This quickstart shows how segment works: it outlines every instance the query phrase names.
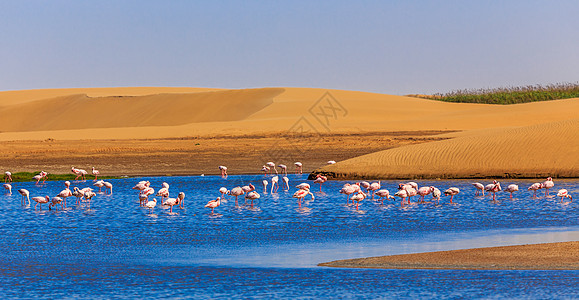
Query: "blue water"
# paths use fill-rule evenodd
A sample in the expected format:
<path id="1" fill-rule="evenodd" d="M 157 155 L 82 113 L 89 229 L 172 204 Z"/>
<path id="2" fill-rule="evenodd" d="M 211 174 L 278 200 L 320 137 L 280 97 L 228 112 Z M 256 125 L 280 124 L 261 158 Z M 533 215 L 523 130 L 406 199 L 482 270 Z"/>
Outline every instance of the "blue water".
<path id="1" fill-rule="evenodd" d="M 574 195 L 579 195 L 579 183 L 575 180 L 557 180 L 551 197 L 540 196 L 535 198 L 525 189 L 533 182 L 524 180 L 502 181 L 504 187 L 509 183 L 519 184 L 521 190 L 511 201 L 506 193 L 498 193 L 499 203 L 492 203 L 490 197 L 475 197 L 473 187 L 466 181 L 420 181 L 419 185 L 435 185 L 442 190 L 453 185 L 461 189 L 452 206 L 444 196 L 440 205 L 428 204 L 400 208 L 400 201 L 385 201 L 384 205 L 368 200 L 362 201 L 359 211 L 345 204 L 346 196 L 338 193 L 344 182 L 332 181 L 324 183 L 323 192 L 315 192 L 315 200 L 305 202 L 300 210 L 292 195 L 295 185 L 306 181 L 306 176 L 289 175 L 291 191 L 279 190 L 276 194 L 264 193 L 261 184 L 264 175 L 230 176 L 226 179 L 217 176 L 129 178 L 110 181 L 114 184 L 113 195 L 97 194 L 89 209 L 86 203 L 77 206 L 70 197 L 65 211 L 49 211 L 46 203 L 41 210 L 21 206 L 19 193 L 0 195 L 0 296 L 15 298 L 214 298 L 510 298 L 579 298 L 579 271 L 482 271 L 448 270 L 377 270 L 318 268 L 317 263 L 339 259 L 504 245 L 579 240 L 579 206 L 576 202 L 562 203 L 554 195 L 559 188 L 566 188 Z M 173 214 L 159 204 L 152 213 L 140 207 L 136 191 L 131 189 L 139 180 L 149 180 L 156 190 L 166 181 L 173 197 L 180 191 L 186 192 L 185 209 L 173 208 Z M 252 207 L 236 208 L 231 198 L 216 209 L 214 215 L 203 205 L 219 196 L 219 186 L 232 187 L 254 183 L 262 197 Z M 33 196 L 55 195 L 65 187 L 62 182 L 48 182 L 43 185 L 16 183 L 12 189 L 27 188 Z M 398 182 L 382 180 L 382 187 L 394 192 Z M 72 183 L 80 188 L 91 186 L 93 181 Z"/>

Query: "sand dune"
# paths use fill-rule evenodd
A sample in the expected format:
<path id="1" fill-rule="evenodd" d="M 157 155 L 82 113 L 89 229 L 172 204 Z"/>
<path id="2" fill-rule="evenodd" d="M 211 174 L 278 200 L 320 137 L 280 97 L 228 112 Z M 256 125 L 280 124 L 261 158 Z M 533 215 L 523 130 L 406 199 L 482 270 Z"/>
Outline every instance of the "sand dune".
<path id="1" fill-rule="evenodd" d="M 114 128 L 152 126 L 173 126 L 199 122 L 230 121 L 239 121 L 273 103 L 272 98 L 281 93 L 284 89 L 256 89 L 252 90 L 232 90 L 208 92 L 176 94 L 158 94 L 142 96 L 116 96 L 90 97 L 85 94 L 64 96 L 12 105 L 0 108 L 0 117 L 3 121 L 0 125 L 0 131 L 9 132 L 60 130 L 68 129 L 105 128 Z"/>
<path id="2" fill-rule="evenodd" d="M 579 177 L 579 119 L 574 119 L 516 128 L 494 129 L 452 139 L 402 147 L 370 154 L 347 160 L 318 170 L 329 173 L 336 177 L 391 178 L 458 178 L 481 177 L 544 177 L 548 176 L 565 177 Z"/>

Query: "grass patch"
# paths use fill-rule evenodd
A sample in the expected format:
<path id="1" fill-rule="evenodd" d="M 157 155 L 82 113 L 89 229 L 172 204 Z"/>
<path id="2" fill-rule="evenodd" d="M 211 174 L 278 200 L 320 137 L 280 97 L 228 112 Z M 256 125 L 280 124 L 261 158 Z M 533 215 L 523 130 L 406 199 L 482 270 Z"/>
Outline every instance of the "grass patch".
<path id="1" fill-rule="evenodd" d="M 467 103 L 496 104 L 504 105 L 533 102 L 566 99 L 579 97 L 579 83 L 556 83 L 558 84 L 540 85 L 532 85 L 520 87 L 505 87 L 489 89 L 457 90 L 443 94 L 439 93 L 432 95 L 409 95 L 414 97 L 450 102 Z"/>
<path id="2" fill-rule="evenodd" d="M 12 173 L 13 182 L 34 182 L 33 176 L 34 176 L 40 173 L 40 171 L 36 172 L 24 172 Z M 46 178 L 46 181 L 64 181 L 68 180 L 71 181 L 75 179 L 76 175 L 72 174 L 51 174 L 49 173 Z M 120 176 L 99 176 L 99 179 L 116 179 L 121 178 Z M 92 175 L 86 175 L 86 180 L 93 180 L 95 177 Z"/>

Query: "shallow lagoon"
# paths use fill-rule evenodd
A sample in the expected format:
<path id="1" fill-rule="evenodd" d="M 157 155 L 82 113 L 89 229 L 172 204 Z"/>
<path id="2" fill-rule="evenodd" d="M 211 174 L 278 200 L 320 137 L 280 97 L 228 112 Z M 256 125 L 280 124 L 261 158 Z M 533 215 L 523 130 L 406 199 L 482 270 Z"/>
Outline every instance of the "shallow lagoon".
<path id="1" fill-rule="evenodd" d="M 74 205 L 75 199 L 68 199 L 68 209 L 64 211 L 34 210 L 34 201 L 31 207 L 22 207 L 17 189 L 26 187 L 33 196 L 55 195 L 64 188 L 63 182 L 48 182 L 42 185 L 19 183 L 13 185 L 14 195 L 0 195 L 1 258 L 4 263 L 0 267 L 1 294 L 12 297 L 41 298 L 80 297 L 100 298 L 169 297 L 214 298 L 282 297 L 391 298 L 397 297 L 444 298 L 475 297 L 479 298 L 530 297 L 578 298 L 579 271 L 471 271 L 449 270 L 355 270 L 316 267 L 317 263 L 338 259 L 503 245 L 579 240 L 579 205 L 575 202 L 562 204 L 557 197 L 533 196 L 525 189 L 533 182 L 526 180 L 502 181 L 503 188 L 510 183 L 519 184 L 521 190 L 511 201 L 506 193 L 498 193 L 499 204 L 492 203 L 490 197 L 474 197 L 475 190 L 468 181 L 419 181 L 419 185 L 435 185 L 442 190 L 452 185 L 462 190 L 451 206 L 445 196 L 438 207 L 432 204 L 400 207 L 400 200 L 385 201 L 383 206 L 370 200 L 362 201 L 359 211 L 345 204 L 345 196 L 337 192 L 345 182 L 329 181 L 323 185 L 323 192 L 315 192 L 316 199 L 303 204 L 301 210 L 291 196 L 297 184 L 306 181 L 306 175 L 289 175 L 291 190 L 264 194 L 261 183 L 264 175 L 220 177 L 213 176 L 130 178 L 110 181 L 114 184 L 113 196 L 100 194 L 94 198 L 90 210 L 86 204 Z M 130 188 L 140 180 L 149 180 L 156 191 L 164 180 L 169 183 L 172 197 L 180 191 L 186 192 L 185 210 L 174 207 L 173 214 L 158 204 L 152 215 L 138 204 L 137 192 Z M 261 196 L 252 210 L 248 205 L 237 209 L 230 197 L 211 215 L 205 204 L 218 196 L 219 186 L 232 187 L 254 183 Z M 566 188 L 574 195 L 579 194 L 579 184 L 574 180 L 557 180 L 552 195 L 560 188 Z M 398 182 L 382 180 L 382 187 L 394 192 Z M 72 183 L 81 188 L 92 185 L 92 181 Z M 312 191 L 319 191 L 317 186 L 312 186 Z"/>

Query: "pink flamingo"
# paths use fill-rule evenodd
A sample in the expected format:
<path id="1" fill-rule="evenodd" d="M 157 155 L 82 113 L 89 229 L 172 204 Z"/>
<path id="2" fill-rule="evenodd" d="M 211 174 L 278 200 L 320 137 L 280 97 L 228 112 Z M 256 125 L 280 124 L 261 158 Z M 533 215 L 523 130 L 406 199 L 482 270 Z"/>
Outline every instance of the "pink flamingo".
<path id="1" fill-rule="evenodd" d="M 40 210 L 42 210 L 41 204 L 46 203 L 48 203 L 50 199 L 49 196 L 41 197 L 43 196 L 38 196 L 36 197 L 32 197 L 32 200 L 38 203 L 35 206 L 35 210 L 38 205 L 40 205 Z"/>
<path id="2" fill-rule="evenodd" d="M 282 174 L 287 175 L 287 166 L 283 164 L 281 164 L 277 166 L 281 169 L 279 170 L 281 170 Z"/>
<path id="3" fill-rule="evenodd" d="M 221 202 L 221 198 L 219 197 L 218 197 L 214 200 L 212 200 L 208 202 L 204 207 L 211 208 L 211 215 L 214 215 L 214 209 L 220 206 Z"/>
<path id="4" fill-rule="evenodd" d="M 78 204 L 80 203 L 80 199 L 84 197 L 84 194 L 77 188 L 79 187 L 74 187 L 73 190 L 72 195 L 76 197 L 77 198 L 75 204 L 79 205 Z"/>
<path id="5" fill-rule="evenodd" d="M 169 184 L 168 184 L 165 182 L 163 182 L 162 187 L 163 188 L 159 189 L 156 195 L 161 197 L 161 203 L 165 198 L 169 198 Z"/>
<path id="6" fill-rule="evenodd" d="M 135 185 L 132 189 L 139 190 L 144 190 L 144 189 L 149 187 L 150 186 L 150 182 L 148 181 L 141 181 Z"/>
<path id="7" fill-rule="evenodd" d="M 275 172 L 277 176 L 278 172 L 279 171 L 277 171 L 275 163 L 271 162 L 267 162 L 266 165 L 267 166 L 271 169 L 273 169 Z"/>
<path id="8" fill-rule="evenodd" d="M 327 181 L 327 177 L 320 174 L 319 173 L 313 183 L 319 183 L 320 187 L 320 193 L 322 190 L 322 184 L 326 182 Z"/>
<path id="9" fill-rule="evenodd" d="M 453 200 L 452 202 L 454 196 L 460 193 L 460 191 L 459 189 L 455 187 L 452 187 L 448 189 L 443 193 L 447 196 L 449 195 L 451 196 L 450 203 L 453 204 Z"/>
<path id="10" fill-rule="evenodd" d="M 185 194 L 184 192 L 180 192 L 177 197 L 179 201 L 179 207 L 182 209 L 184 209 L 184 204 Z"/>
<path id="11" fill-rule="evenodd" d="M 225 166 L 219 166 L 219 171 L 220 169 L 221 175 L 222 177 L 226 177 L 227 175 L 227 167 Z"/>
<path id="12" fill-rule="evenodd" d="M 155 208 L 157 204 L 157 200 L 155 197 L 154 199 L 149 201 L 145 204 L 145 208 L 146 207 L 148 208 L 150 213 L 152 213 L 152 212 L 154 208 L 154 206 Z"/>
<path id="13" fill-rule="evenodd" d="M 68 187 L 66 188 L 60 192 L 57 196 L 62 198 L 64 203 L 64 207 L 66 208 L 66 200 L 67 198 L 72 196 L 72 192 L 71 191 Z"/>
<path id="14" fill-rule="evenodd" d="M 235 205 L 237 208 L 238 204 L 238 196 L 243 195 L 244 193 L 243 189 L 240 187 L 236 187 L 232 189 L 231 189 L 229 193 L 231 195 L 235 197 Z"/>
<path id="15" fill-rule="evenodd" d="M 432 192 L 432 186 L 428 187 L 420 187 L 417 191 L 417 193 L 420 197 L 419 203 L 424 203 L 424 197 Z"/>
<path id="16" fill-rule="evenodd" d="M 93 197 L 96 196 L 96 192 L 95 194 L 92 190 L 88 190 L 83 193 L 84 198 L 88 201 L 88 207 L 90 210 L 91 202 Z"/>
<path id="17" fill-rule="evenodd" d="M 85 180 L 85 175 L 88 173 L 85 170 L 72 167 L 70 171 L 76 175 L 75 180 L 78 180 L 79 177 L 82 177 L 83 180 Z"/>
<path id="18" fill-rule="evenodd" d="M 302 174 L 303 172 L 303 164 L 300 162 L 295 162 L 294 164 L 296 168 L 296 174 Z"/>
<path id="19" fill-rule="evenodd" d="M 407 197 L 408 199 L 408 193 L 406 189 L 400 189 L 393 195 L 401 198 L 401 207 L 404 207 L 404 204 L 406 200 Z M 410 201 L 407 202 L 410 203 Z"/>
<path id="20" fill-rule="evenodd" d="M 374 197 L 374 192 L 380 189 L 381 187 L 381 182 L 379 181 L 380 182 L 375 182 L 371 183 L 369 189 L 372 195 L 371 198 L 373 201 Z"/>
<path id="21" fill-rule="evenodd" d="M 93 185 L 93 186 L 99 187 L 99 189 L 98 193 L 101 193 L 101 190 L 104 185 L 104 180 L 100 180 L 96 181 Z"/>
<path id="22" fill-rule="evenodd" d="M 32 178 L 36 180 L 36 184 L 38 184 L 41 179 L 43 179 L 43 176 L 39 174 L 36 175 Z"/>
<path id="23" fill-rule="evenodd" d="M 365 189 L 367 194 L 370 193 L 370 183 L 366 181 L 362 181 L 361 183 L 360 181 L 360 186 Z"/>
<path id="24" fill-rule="evenodd" d="M 112 193 L 113 186 L 112 183 L 108 182 L 104 181 L 106 182 L 103 182 L 104 187 L 106 188 L 105 192 L 105 196 L 107 194 L 106 191 L 109 190 L 109 195 L 112 195 L 113 191 Z"/>
<path id="25" fill-rule="evenodd" d="M 221 198 L 224 198 L 227 193 L 228 195 L 229 191 L 226 187 L 222 187 L 219 189 L 220 195 L 221 193 Z"/>
<path id="26" fill-rule="evenodd" d="M 139 193 L 138 198 L 139 196 L 140 206 L 144 206 L 150 202 L 149 200 L 148 202 L 148 196 L 147 194 Z M 155 201 L 155 206 L 156 204 L 156 199 L 154 199 Z"/>
<path id="27" fill-rule="evenodd" d="M 270 193 L 274 193 L 274 189 L 275 187 L 275 192 L 277 192 L 278 187 L 279 189 L 278 183 L 279 177 L 277 176 L 273 176 L 271 180 L 272 182 L 271 190 Z"/>
<path id="28" fill-rule="evenodd" d="M 7 171 L 6 170 L 5 175 L 4 181 L 5 183 L 7 182 L 9 183 L 13 181 L 11 176 L 12 174 L 11 172 Z"/>
<path id="29" fill-rule="evenodd" d="M 375 192 L 375 195 L 379 197 L 381 201 L 382 206 L 384 198 L 388 199 L 387 200 L 391 198 L 393 199 L 396 197 L 391 196 L 389 191 L 386 189 L 382 189 Z"/>
<path id="30" fill-rule="evenodd" d="M 12 191 L 12 185 L 7 183 L 6 183 L 2 185 L 4 186 L 3 187 L 7 190 L 8 190 L 8 194 L 11 195 L 12 195 L 11 189 Z"/>
<path id="31" fill-rule="evenodd" d="M 360 190 L 355 194 L 351 196 L 351 199 L 353 202 L 356 201 L 356 210 L 358 210 L 359 205 L 360 201 L 363 201 L 366 197 L 367 196 L 364 192 Z"/>
<path id="32" fill-rule="evenodd" d="M 298 185 L 297 184 L 296 188 L 301 189 L 305 189 L 310 190 L 310 185 L 307 183 L 302 183 Z"/>
<path id="33" fill-rule="evenodd" d="M 557 196 L 560 197 L 561 197 L 561 201 L 562 203 L 564 198 L 569 198 L 571 201 L 572 203 L 572 197 L 568 192 L 566 189 L 560 189 L 558 192 Z"/>
<path id="34" fill-rule="evenodd" d="M 533 197 L 537 197 L 536 196 L 537 189 L 538 190 L 542 188 L 542 184 L 540 183 L 535 183 L 531 185 L 528 189 L 529 190 L 533 190 L 534 192 Z"/>
<path id="35" fill-rule="evenodd" d="M 164 202 L 163 201 L 162 205 L 171 207 L 170 208 L 170 213 L 172 213 L 172 207 L 176 205 L 179 205 L 180 199 L 178 198 L 169 198 Z"/>
<path id="36" fill-rule="evenodd" d="M 263 164 L 261 171 L 264 172 L 264 176 L 267 176 L 268 172 L 269 174 L 270 168 L 268 166 L 264 165 Z"/>
<path id="37" fill-rule="evenodd" d="M 513 199 L 513 192 L 518 191 L 519 191 L 519 189 L 518 185 L 514 184 L 512 184 L 508 186 L 505 190 L 505 191 L 510 193 L 510 199 Z"/>
<path id="38" fill-rule="evenodd" d="M 252 191 L 248 193 L 247 193 L 245 197 L 247 199 L 251 199 L 251 208 L 253 208 L 253 204 L 254 200 L 259 199 L 260 197 L 259 193 L 256 192 L 256 191 Z"/>
<path id="39" fill-rule="evenodd" d="M 28 201 L 28 205 L 30 205 L 30 201 L 29 192 L 27 189 L 19 189 L 18 192 L 22 195 L 21 204 L 25 204 L 26 203 L 25 199 L 29 200 Z"/>
<path id="40" fill-rule="evenodd" d="M 482 190 L 482 195 L 484 198 L 484 192 L 485 188 L 483 184 L 476 182 L 475 183 L 471 183 L 476 189 L 475 197 L 476 195 L 477 197 Z"/>
<path id="41" fill-rule="evenodd" d="M 313 201 L 315 198 L 315 196 L 307 189 L 300 189 L 294 193 L 292 197 L 297 198 L 298 200 L 298 204 L 300 209 L 301 207 L 301 203 L 304 198 L 308 195 L 311 195 Z"/>
<path id="42" fill-rule="evenodd" d="M 51 207 L 55 207 L 57 211 L 57 205 L 60 204 L 61 206 L 62 211 L 64 208 L 63 203 L 62 205 L 63 199 L 60 197 L 56 196 L 51 199 L 51 203 L 49 205 L 49 210 L 51 210 Z"/>
<path id="43" fill-rule="evenodd" d="M 282 181 L 283 181 L 285 185 L 284 187 L 284 191 L 289 191 L 290 187 L 289 186 L 289 178 L 287 176 L 283 176 L 285 177 L 282 177 Z"/>
<path id="44" fill-rule="evenodd" d="M 545 188 L 545 196 L 548 196 L 549 190 L 549 189 L 554 187 L 554 183 L 551 177 L 548 177 L 546 181 L 544 183 L 543 181 L 542 187 Z"/>
<path id="45" fill-rule="evenodd" d="M 263 189 L 263 193 L 266 194 L 267 192 L 267 185 L 270 183 L 266 180 L 262 180 Z"/>
<path id="46" fill-rule="evenodd" d="M 432 186 L 431 188 L 432 190 L 432 199 L 435 200 L 436 200 L 436 206 L 437 204 L 438 206 L 441 195 L 441 191 L 437 188 Z"/>
<path id="47" fill-rule="evenodd" d="M 489 185 L 485 186 L 485 190 L 492 193 L 493 197 L 493 202 L 497 201 L 496 200 L 496 196 L 495 193 L 501 191 L 502 189 L 499 182 L 496 180 L 494 180 L 492 184 L 487 184 Z"/>
<path id="48" fill-rule="evenodd" d="M 339 192 L 343 194 L 347 195 L 347 204 L 345 205 L 349 205 L 350 197 L 354 192 L 355 194 L 355 188 L 352 186 L 355 186 L 348 183 L 347 182 Z"/>
<path id="49" fill-rule="evenodd" d="M 100 175 L 100 171 L 96 170 L 95 167 L 92 167 L 92 175 L 96 176 L 95 177 L 94 179 L 95 181 L 98 180 L 98 175 Z"/>

